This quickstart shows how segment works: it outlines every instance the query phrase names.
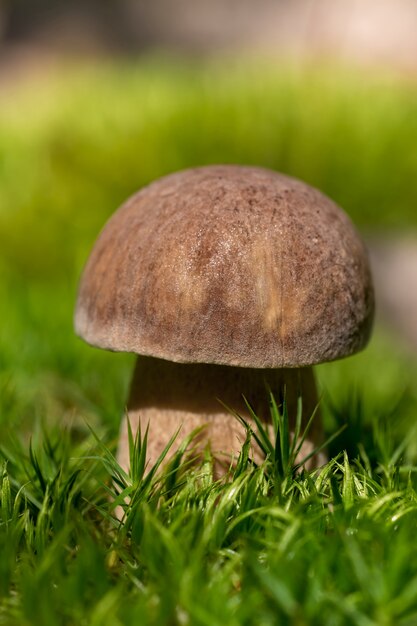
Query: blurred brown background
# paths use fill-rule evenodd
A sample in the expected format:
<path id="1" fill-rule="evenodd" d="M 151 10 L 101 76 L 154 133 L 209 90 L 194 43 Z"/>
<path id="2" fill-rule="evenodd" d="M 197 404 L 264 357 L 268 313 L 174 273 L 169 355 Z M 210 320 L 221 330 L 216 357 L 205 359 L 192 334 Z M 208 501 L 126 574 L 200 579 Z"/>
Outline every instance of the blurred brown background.
<path id="1" fill-rule="evenodd" d="M 22 53 L 30 45 L 31 51 L 80 54 L 103 52 L 137 53 L 154 47 L 175 49 L 182 52 L 201 53 L 216 52 L 239 48 L 307 55 L 331 55 L 344 58 L 351 58 L 362 63 L 373 62 L 415 71 L 417 63 L 417 2 L 412 0 L 164 0 L 15 0 L 4 0 L 0 5 L 0 37 L 2 58 L 12 51 Z"/>

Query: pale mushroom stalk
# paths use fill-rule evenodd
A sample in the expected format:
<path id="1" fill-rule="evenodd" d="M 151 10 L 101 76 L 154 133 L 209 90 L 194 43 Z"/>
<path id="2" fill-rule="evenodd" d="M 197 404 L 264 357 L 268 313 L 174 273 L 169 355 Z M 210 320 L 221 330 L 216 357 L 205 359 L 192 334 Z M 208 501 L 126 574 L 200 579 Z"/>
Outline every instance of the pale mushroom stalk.
<path id="1" fill-rule="evenodd" d="M 365 347 L 371 332 L 374 305 L 373 290 L 367 255 L 361 239 L 346 214 L 326 196 L 299 180 L 261 168 L 234 166 L 211 166 L 187 170 L 164 177 L 138 192 L 113 215 L 98 238 L 81 278 L 75 320 L 76 332 L 88 342 L 98 347 L 140 354 L 134 376 L 128 410 L 134 429 L 149 424 L 150 462 L 154 461 L 180 425 L 182 438 L 197 426 L 207 423 L 206 433 L 201 435 L 201 446 L 209 445 L 216 458 L 230 460 L 239 450 L 246 434 L 237 421 L 223 409 L 218 399 L 245 416 L 242 393 L 266 424 L 269 419 L 267 386 L 279 398 L 286 388 L 290 417 L 294 419 L 297 390 L 301 387 L 305 423 L 318 403 L 311 366 L 351 355 Z M 119 459 L 125 466 L 128 462 L 126 421 L 122 426 Z M 321 445 L 323 435 L 317 418 L 306 447 Z"/>
<path id="2" fill-rule="evenodd" d="M 200 457 L 207 446 L 213 453 L 216 468 L 220 471 L 227 469 L 238 456 L 246 435 L 245 429 L 237 418 L 233 418 L 226 407 L 240 414 L 257 432 L 242 394 L 269 431 L 270 437 L 274 443 L 274 435 L 270 418 L 269 391 L 273 393 L 276 402 L 281 409 L 285 397 L 290 424 L 294 430 L 299 394 L 302 399 L 302 421 L 304 428 L 314 412 L 315 416 L 299 455 L 299 462 L 322 442 L 321 422 L 317 409 L 318 401 L 313 368 L 272 369 L 244 368 L 213 364 L 186 364 L 140 356 L 137 361 L 132 381 L 127 415 L 122 425 L 119 447 L 119 461 L 124 467 L 128 466 L 129 450 L 127 419 L 135 433 L 140 425 L 142 434 L 149 425 L 148 448 L 148 459 L 150 468 L 155 463 L 172 436 L 179 430 L 178 442 L 201 426 L 205 427 L 194 441 L 193 452 L 200 451 Z M 252 458 L 258 463 L 265 459 L 259 448 L 252 443 Z M 321 464 L 325 458 L 323 453 L 308 462 L 307 467 Z"/>

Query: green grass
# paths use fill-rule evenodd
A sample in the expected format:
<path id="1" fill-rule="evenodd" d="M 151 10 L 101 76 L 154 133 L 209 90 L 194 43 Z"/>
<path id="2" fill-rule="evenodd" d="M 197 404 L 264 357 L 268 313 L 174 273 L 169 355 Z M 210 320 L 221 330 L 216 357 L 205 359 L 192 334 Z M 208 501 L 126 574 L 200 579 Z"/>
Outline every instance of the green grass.
<path id="1" fill-rule="evenodd" d="M 417 520 L 417 496 L 414 470 L 401 462 L 403 448 L 390 439 L 380 440 L 374 432 L 378 458 L 371 463 L 365 451 L 353 461 L 342 451 L 325 466 L 312 472 L 294 473 L 289 462 L 284 468 L 277 462 L 290 445 L 280 442 L 264 465 L 255 468 L 248 461 L 245 445 L 236 469 L 220 481 L 213 481 L 209 459 L 198 469 L 143 475 L 143 461 L 147 450 L 136 444 L 134 470 L 129 477 L 119 468 L 107 446 L 91 437 L 75 445 L 68 432 L 57 431 L 43 437 L 43 444 L 35 450 L 2 452 L 9 462 L 3 465 L 0 517 L 1 572 L 0 579 L 0 623 L 11 624 L 232 624 L 321 624 L 398 625 L 414 624 L 417 616 L 417 556 L 412 548 Z M 130 496 L 122 523 L 114 517 L 114 506 Z"/>
<path id="2" fill-rule="evenodd" d="M 190 63 L 153 58 L 139 62 L 66 67 L 44 80 L 30 81 L 0 96 L 0 625 L 202 624 L 410 626 L 417 624 L 416 468 L 417 360 L 379 327 L 367 351 L 350 359 L 317 367 L 326 432 L 329 436 L 345 424 L 349 426 L 330 445 L 330 464 L 311 473 L 294 474 L 274 448 L 264 467 L 251 467 L 243 449 L 238 471 L 218 483 L 211 477 L 209 461 L 198 469 L 143 479 L 139 456 L 132 478 L 121 474 L 112 458 L 134 359 L 132 355 L 112 354 L 90 348 L 73 335 L 72 318 L 78 277 L 89 250 L 104 221 L 131 192 L 159 175 L 187 166 L 216 162 L 255 163 L 294 174 L 323 189 L 342 204 L 363 230 L 416 227 L 417 190 L 413 182 L 417 164 L 417 102 L 415 85 L 399 78 L 343 68 L 303 66 L 250 60 Z M 115 519 L 112 498 L 117 483 L 135 502 L 122 525 Z"/>

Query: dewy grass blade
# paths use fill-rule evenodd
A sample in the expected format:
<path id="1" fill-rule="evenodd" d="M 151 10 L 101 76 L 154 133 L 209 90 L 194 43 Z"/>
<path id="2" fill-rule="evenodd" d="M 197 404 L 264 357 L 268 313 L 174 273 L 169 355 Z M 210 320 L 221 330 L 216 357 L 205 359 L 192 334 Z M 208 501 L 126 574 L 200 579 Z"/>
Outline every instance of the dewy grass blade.
<path id="1" fill-rule="evenodd" d="M 286 476 L 289 470 L 293 470 L 289 466 L 290 460 L 292 465 L 293 459 L 290 459 L 290 437 L 289 420 L 288 407 L 286 397 L 286 389 L 284 389 L 282 407 L 282 414 L 280 415 L 279 426 L 279 447 L 277 450 L 277 442 L 275 446 L 275 461 L 279 460 L 281 467 L 282 477 Z M 274 400 L 274 404 L 276 408 L 276 404 Z"/>
<path id="2" fill-rule="evenodd" d="M 347 427 L 346 424 L 341 427 L 334 433 L 330 436 L 319 446 L 318 446 L 308 454 L 296 465 L 295 469 L 298 469 L 303 466 L 313 457 L 323 450 L 325 450 L 331 442 L 339 436 Z"/>
<path id="3" fill-rule="evenodd" d="M 254 435 L 258 443 L 265 454 L 273 458 L 274 452 L 274 447 L 271 441 L 268 433 L 263 424 L 261 420 L 256 414 L 250 404 L 247 400 L 245 396 L 242 397 L 248 410 L 250 416 L 256 425 L 257 431 Z"/>
<path id="4" fill-rule="evenodd" d="M 281 415 L 273 393 L 269 385 L 267 388 L 267 392 L 269 396 L 270 408 L 270 412 L 272 423 L 274 433 L 278 433 L 281 427 Z M 285 391 L 284 394 L 285 396 Z"/>
<path id="5" fill-rule="evenodd" d="M 330 474 L 329 476 L 332 495 L 333 497 L 333 503 L 338 506 L 342 506 L 343 504 L 343 499 L 339 489 L 339 484 L 337 479 L 335 475 L 334 474 Z"/>
<path id="6" fill-rule="evenodd" d="M 294 458 L 296 458 L 300 451 L 305 441 L 310 429 L 313 422 L 317 415 L 319 407 L 319 402 L 315 407 L 308 421 L 301 434 L 301 425 L 300 428 L 300 434 L 295 446 L 294 453 Z M 318 449 L 315 449 L 308 458 L 310 458 L 316 454 Z M 307 458 L 303 460 L 303 464 L 306 462 Z"/>
<path id="7" fill-rule="evenodd" d="M 12 504 L 12 500 L 10 482 L 9 477 L 7 471 L 7 462 L 4 462 L 2 473 L 1 486 L 0 494 L 1 500 L 1 508 L 0 506 L 2 521 L 7 525 L 9 521 L 12 516 L 13 509 Z"/>
<path id="8" fill-rule="evenodd" d="M 128 439 L 129 461 L 130 466 L 131 470 L 131 474 L 136 475 L 136 471 L 137 455 L 135 454 L 136 444 L 135 438 L 131 426 L 130 420 L 128 414 L 126 414 L 127 425 Z M 139 438 L 138 446 L 141 444 L 141 423 L 139 422 L 137 433 L 137 437 Z"/>
<path id="9" fill-rule="evenodd" d="M 142 479 L 144 475 L 146 467 L 147 450 L 149 429 L 149 422 L 147 425 L 142 439 L 141 423 L 139 425 L 136 433 L 134 437 L 133 435 L 130 422 L 127 415 L 129 448 L 130 470 L 130 475 L 133 482 L 136 482 Z"/>
<path id="10" fill-rule="evenodd" d="M 240 422 L 245 429 L 248 434 L 249 431 L 251 435 L 265 455 L 266 456 L 272 453 L 273 449 L 272 445 L 268 437 L 264 440 L 252 427 L 251 424 L 236 411 L 219 399 L 218 400 L 221 405 L 236 419 Z"/>
<path id="11" fill-rule="evenodd" d="M 237 462 L 233 474 L 233 478 L 236 479 L 248 469 L 250 462 L 250 450 L 252 438 L 252 433 L 250 428 L 246 428 L 246 436 L 241 450 L 239 454 Z"/>
<path id="12" fill-rule="evenodd" d="M 29 456 L 31 464 L 39 481 L 40 486 L 43 493 L 45 493 L 47 488 L 47 482 L 44 476 L 36 456 L 33 450 L 32 439 L 29 444 Z"/>
<path id="13" fill-rule="evenodd" d="M 297 452 L 296 448 L 300 437 L 302 425 L 302 414 L 303 408 L 302 395 L 300 392 L 297 397 L 297 408 L 295 424 L 294 433 L 293 438 L 291 444 L 291 457 L 296 458 L 298 452 Z"/>
<path id="14" fill-rule="evenodd" d="M 281 415 L 273 394 L 271 390 L 269 390 L 270 410 L 271 419 L 273 427 L 273 432 L 275 436 L 273 448 L 273 453 L 274 465 L 281 480 L 284 478 L 286 472 L 286 468 L 288 464 L 288 458 L 285 460 L 285 452 L 283 449 L 285 436 L 283 435 L 285 416 Z M 285 390 L 284 393 L 283 405 L 285 401 Z"/>

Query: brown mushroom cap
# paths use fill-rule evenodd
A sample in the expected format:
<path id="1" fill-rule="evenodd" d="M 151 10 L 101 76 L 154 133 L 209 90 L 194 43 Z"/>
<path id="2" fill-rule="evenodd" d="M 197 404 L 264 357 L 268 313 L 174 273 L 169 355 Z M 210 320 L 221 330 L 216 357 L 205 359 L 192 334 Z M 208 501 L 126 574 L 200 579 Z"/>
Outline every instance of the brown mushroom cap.
<path id="1" fill-rule="evenodd" d="M 156 181 L 130 198 L 110 219 L 97 240 L 81 279 L 75 320 L 76 332 L 89 343 L 106 349 L 139 353 L 179 362 L 199 362 L 262 368 L 299 367 L 344 357 L 361 349 L 368 341 L 372 324 L 374 300 L 367 255 L 362 242 L 346 214 L 319 191 L 293 178 L 260 168 L 235 166 L 209 166 L 175 173 Z"/>

